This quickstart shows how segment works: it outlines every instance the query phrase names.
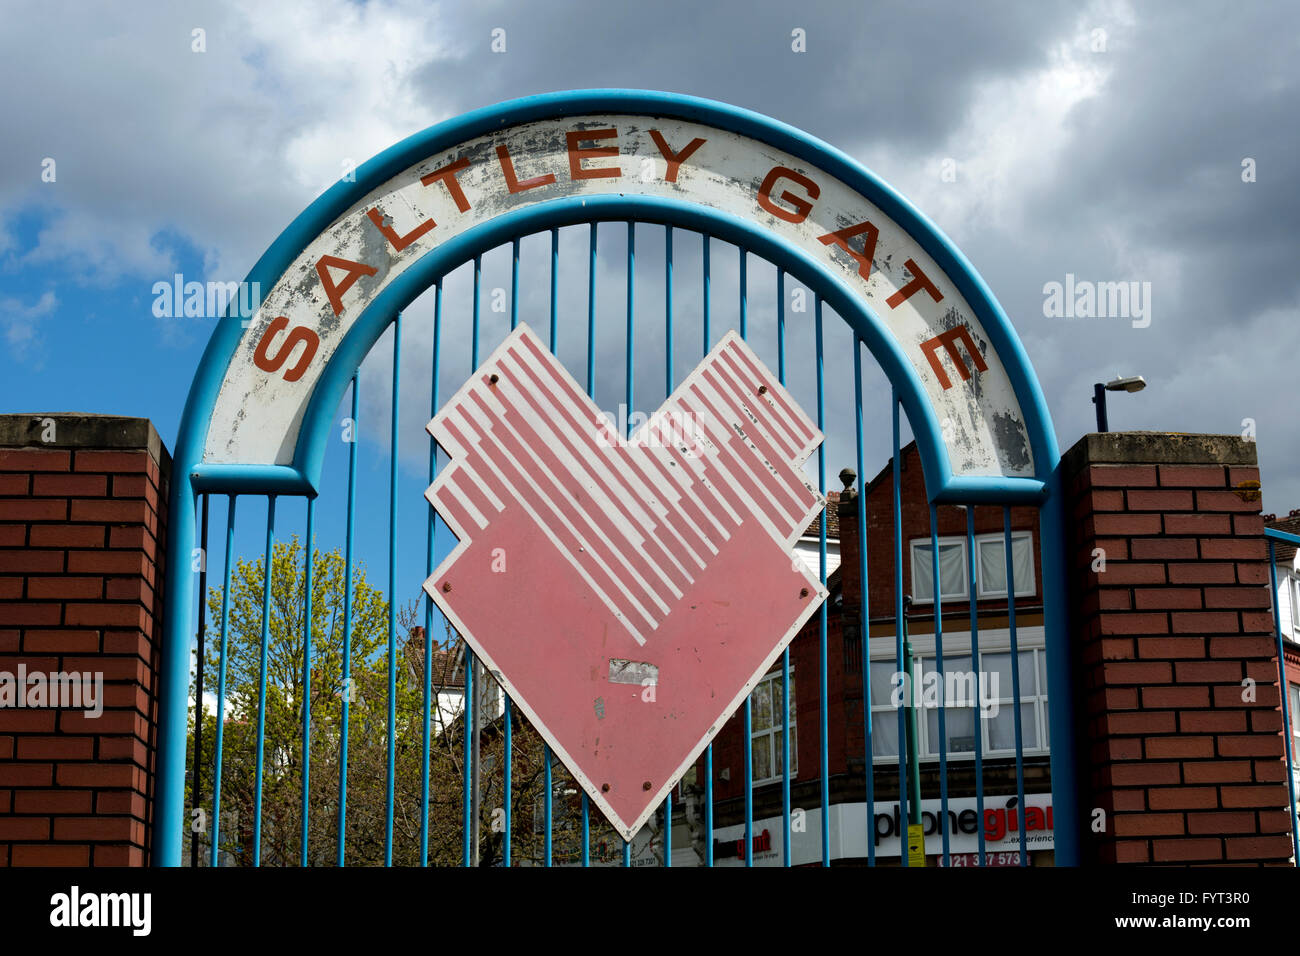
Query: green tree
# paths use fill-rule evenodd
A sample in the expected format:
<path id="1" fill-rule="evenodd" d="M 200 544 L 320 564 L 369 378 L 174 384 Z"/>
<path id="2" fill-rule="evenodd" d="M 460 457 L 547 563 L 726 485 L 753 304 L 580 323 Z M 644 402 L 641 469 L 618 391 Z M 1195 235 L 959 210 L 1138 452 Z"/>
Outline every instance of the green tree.
<path id="1" fill-rule="evenodd" d="M 343 703 L 348 700 L 346 858 L 348 865 L 383 865 L 386 837 L 388 711 L 388 601 L 366 579 L 364 566 L 353 569 L 350 682 L 343 670 L 345 563 L 339 550 L 313 554 L 308 863 L 332 866 L 336 860 Z M 261 865 L 298 865 L 301 851 L 304 673 L 306 592 L 303 544 L 297 538 L 274 545 L 266 653 L 266 694 L 261 817 Z M 216 717 L 204 707 L 201 863 L 206 865 L 217 822 L 223 865 L 252 865 L 256 794 L 257 730 L 262 649 L 264 561 L 239 559 L 232 571 L 227 641 L 220 820 L 212 818 Z M 464 806 L 464 725 L 458 697 L 465 648 L 449 628 L 439 641 L 431 642 L 429 865 L 460 865 L 463 858 Z M 423 689 L 425 658 L 420 598 L 398 609 L 393 838 L 393 864 L 419 865 L 424 722 Z M 515 710 L 512 771 L 512 856 L 516 864 L 542 860 L 542 836 L 538 823 L 544 785 L 543 741 Z M 480 742 L 480 864 L 498 864 L 503 854 L 504 741 L 496 713 L 485 715 Z M 556 861 L 577 859 L 576 788 L 558 761 L 553 768 Z M 209 588 L 204 682 L 206 694 L 217 695 L 221 652 L 221 587 Z M 593 840 L 611 837 L 593 818 Z"/>

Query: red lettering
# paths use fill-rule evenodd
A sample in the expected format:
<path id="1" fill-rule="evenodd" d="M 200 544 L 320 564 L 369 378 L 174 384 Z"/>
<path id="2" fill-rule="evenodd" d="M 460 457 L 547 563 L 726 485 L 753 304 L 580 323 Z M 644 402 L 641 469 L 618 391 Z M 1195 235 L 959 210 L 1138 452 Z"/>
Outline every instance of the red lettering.
<path id="1" fill-rule="evenodd" d="M 368 213 L 368 217 L 385 237 L 397 252 L 401 252 L 422 236 L 435 227 L 436 223 L 432 219 L 428 219 L 404 236 L 399 236 L 392 227 L 384 222 L 385 218 L 376 207 L 371 209 Z"/>
<path id="2" fill-rule="evenodd" d="M 864 280 L 869 280 L 879 231 L 869 220 L 863 223 L 821 236 L 819 241 L 827 245 L 837 245 L 850 255 L 859 265 L 859 273 Z M 856 252 L 850 247 L 848 240 L 861 234 L 865 234 L 862 253 Z"/>
<path id="3" fill-rule="evenodd" d="M 333 256 L 327 255 L 321 257 L 315 267 L 335 314 L 339 315 L 343 310 L 342 296 L 361 276 L 374 276 L 378 270 L 374 267 Z M 330 267 L 345 270 L 347 274 L 341 283 L 335 285 L 328 271 Z"/>
<path id="4" fill-rule="evenodd" d="M 259 368 L 269 373 L 275 373 L 284 365 L 295 348 L 300 342 L 306 345 L 297 363 L 283 375 L 285 382 L 294 382 L 300 379 L 309 365 L 319 346 L 319 336 L 313 331 L 301 326 L 292 329 L 274 356 L 268 356 L 269 346 L 273 338 L 290 324 L 287 317 L 279 316 L 272 320 L 263 335 L 254 353 L 254 364 Z"/>
<path id="5" fill-rule="evenodd" d="M 965 325 L 959 325 L 921 343 L 920 348 L 926 357 L 942 388 L 947 391 L 952 385 L 938 358 L 937 352 L 941 346 L 945 349 L 963 381 L 970 380 L 971 374 L 956 347 L 956 341 L 960 339 L 965 346 L 977 370 L 981 372 L 987 371 L 987 366 L 969 333 Z M 1015 827 L 1013 814 L 1011 827 Z"/>
<path id="6" fill-rule="evenodd" d="M 776 166 L 767 174 L 760 187 L 758 195 L 758 202 L 761 207 L 782 220 L 796 224 L 804 221 L 812 210 L 814 201 L 819 198 L 820 188 L 816 183 L 801 174 L 782 166 Z M 810 198 L 807 200 L 786 190 L 778 197 L 795 208 L 795 213 L 776 205 L 771 198 L 771 191 L 781 179 L 788 179 L 803 186 Z"/>
<path id="7" fill-rule="evenodd" d="M 513 194 L 541 186 L 553 184 L 556 180 L 554 174 L 547 174 L 522 181 L 517 179 L 513 163 L 508 150 L 506 146 L 502 145 L 495 148 L 509 192 Z"/>
<path id="8" fill-rule="evenodd" d="M 586 159 L 614 156 L 618 155 L 618 146 L 579 148 L 579 142 L 615 138 L 619 135 L 615 128 L 569 131 L 566 136 L 570 173 L 573 180 L 604 178 L 620 178 L 622 170 L 617 167 L 603 167 L 585 168 L 580 164 Z"/>
<path id="9" fill-rule="evenodd" d="M 912 259 L 908 258 L 905 263 L 906 270 L 913 275 L 912 281 L 885 300 L 891 309 L 896 308 L 918 291 L 924 289 L 936 303 L 942 300 L 943 296 Z"/>
<path id="10" fill-rule="evenodd" d="M 676 182 L 679 169 L 682 163 L 687 159 L 701 146 L 707 141 L 702 138 L 695 138 L 679 153 L 674 154 L 661 133 L 655 129 L 651 129 L 649 133 L 667 163 L 667 168 L 665 178 L 665 182 Z"/>
<path id="11" fill-rule="evenodd" d="M 421 177 L 421 184 L 428 186 L 438 181 L 443 182 L 456 204 L 459 212 L 467 212 L 471 207 L 456 177 L 457 173 L 469 167 L 469 160 L 463 158 Z"/>

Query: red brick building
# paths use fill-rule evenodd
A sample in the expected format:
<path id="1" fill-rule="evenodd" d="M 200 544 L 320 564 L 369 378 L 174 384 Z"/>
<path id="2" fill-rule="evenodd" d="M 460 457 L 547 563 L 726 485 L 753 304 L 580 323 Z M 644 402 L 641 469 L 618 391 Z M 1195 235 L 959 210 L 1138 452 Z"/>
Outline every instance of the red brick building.
<path id="1" fill-rule="evenodd" d="M 1009 621 L 1006 593 L 1004 511 L 1000 506 L 974 509 L 974 556 L 969 550 L 965 509 L 939 506 L 937 514 L 945 672 L 985 672 L 980 699 L 987 716 L 979 720 L 974 706 L 945 710 L 948 797 L 960 831 L 950 836 L 950 849 L 960 865 L 975 851 L 975 733 L 980 735 L 986 810 L 995 813 L 985 834 L 991 863 L 1004 862 L 1015 834 L 998 814 L 1016 792 Z M 866 783 L 861 576 L 857 493 L 852 487 L 829 496 L 828 552 L 839 561 L 828 577 L 830 596 L 826 602 L 828 778 L 832 863 L 867 862 L 864 829 Z M 898 862 L 898 708 L 890 701 L 897 684 L 893 462 L 866 484 L 865 492 L 874 797 L 878 863 Z M 1037 508 L 1012 508 L 1011 521 L 1026 801 L 1043 812 L 1027 814 L 1032 824 L 1049 819 L 1050 785 Z M 790 645 L 792 754 L 791 808 L 804 811 L 793 822 L 792 863 L 820 862 L 820 616 L 814 616 Z M 914 600 L 906 615 L 921 702 L 925 705 L 924 674 L 935 670 L 935 629 L 929 508 L 918 451 L 913 443 L 901 451 L 902 586 Z M 755 864 L 780 865 L 782 858 L 782 668 L 780 660 L 756 690 L 751 703 Z M 716 862 L 742 861 L 745 775 L 743 717 L 739 712 L 716 738 L 713 750 Z M 938 708 L 924 706 L 917 712 L 922 796 L 928 830 L 926 851 L 933 866 L 943 851 L 937 824 L 940 778 Z M 1032 862 L 1051 861 L 1047 827 L 1029 842 Z M 980 668 L 970 668 L 972 582 L 979 635 Z M 818 521 L 806 531 L 801 552 L 817 571 Z M 697 802 L 703 798 L 689 777 L 681 798 Z M 696 854 L 702 852 L 702 830 L 696 824 Z M 693 779 L 703 780 L 703 761 Z"/>

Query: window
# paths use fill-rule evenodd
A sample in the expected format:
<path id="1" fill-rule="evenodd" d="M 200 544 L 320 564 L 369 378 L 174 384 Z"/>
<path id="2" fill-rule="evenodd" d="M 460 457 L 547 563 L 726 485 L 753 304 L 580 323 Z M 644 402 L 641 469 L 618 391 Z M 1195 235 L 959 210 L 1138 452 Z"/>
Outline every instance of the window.
<path id="1" fill-rule="evenodd" d="M 1015 752 L 1015 712 L 1020 711 L 1023 753 L 1046 752 L 1050 746 L 1047 703 L 1046 658 L 1041 627 L 1017 629 L 1019 688 L 1013 687 L 1009 632 L 1005 630 L 980 631 L 980 673 L 972 673 L 968 634 L 959 632 L 945 636 L 944 675 L 942 682 L 926 674 L 937 674 L 933 636 L 913 637 L 913 698 L 919 696 L 922 706 L 917 712 L 920 759 L 938 759 L 940 748 L 938 688 L 943 688 L 946 753 L 949 759 L 974 756 L 977 733 L 984 757 L 1014 756 Z M 893 638 L 872 639 L 871 682 L 872 748 L 874 759 L 897 760 L 899 745 L 899 710 L 893 702 L 904 698 L 893 675 L 898 671 Z M 927 681 L 934 690 L 933 698 L 927 696 Z"/>
<path id="2" fill-rule="evenodd" d="M 968 573 L 967 568 L 965 538 L 940 538 L 938 542 L 939 548 L 939 569 L 943 600 L 968 598 Z M 934 599 L 933 568 L 933 552 L 929 538 L 911 541 L 912 596 L 915 603 L 932 603 Z"/>
<path id="3" fill-rule="evenodd" d="M 1289 684 L 1289 715 L 1292 738 L 1292 759 L 1293 767 L 1300 769 L 1300 684 Z"/>
<path id="4" fill-rule="evenodd" d="M 784 774 L 784 757 L 783 742 L 784 708 L 782 671 L 778 670 L 767 675 L 757 685 L 751 696 L 752 770 L 753 782 L 755 786 L 781 780 Z M 789 684 L 790 700 L 790 723 L 791 745 L 790 754 L 791 780 L 797 776 L 797 738 L 794 702 L 796 698 L 795 671 L 791 667 Z"/>
<path id="5" fill-rule="evenodd" d="M 1004 534 L 980 536 L 976 541 L 976 548 L 979 558 L 977 565 L 979 598 L 1005 597 L 1007 593 L 1005 538 Z M 1012 557 L 1015 592 L 1016 596 L 1032 596 L 1035 592 L 1032 538 L 1030 532 L 1012 532 Z"/>
<path id="6" fill-rule="evenodd" d="M 1300 577 L 1288 575 L 1288 580 L 1291 584 L 1290 605 L 1290 611 L 1289 611 L 1293 632 L 1300 633 Z"/>

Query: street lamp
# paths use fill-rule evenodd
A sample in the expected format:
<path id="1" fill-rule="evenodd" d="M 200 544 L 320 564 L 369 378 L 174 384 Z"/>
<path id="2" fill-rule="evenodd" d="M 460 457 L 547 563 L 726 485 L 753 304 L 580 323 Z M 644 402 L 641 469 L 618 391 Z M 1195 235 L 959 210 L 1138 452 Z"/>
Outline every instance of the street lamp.
<path id="1" fill-rule="evenodd" d="M 1108 432 L 1108 423 L 1106 405 L 1106 391 L 1116 391 L 1139 392 L 1147 386 L 1144 379 L 1141 375 L 1117 378 L 1105 384 L 1099 383 L 1094 383 L 1094 395 L 1092 400 L 1096 407 L 1097 432 Z"/>

